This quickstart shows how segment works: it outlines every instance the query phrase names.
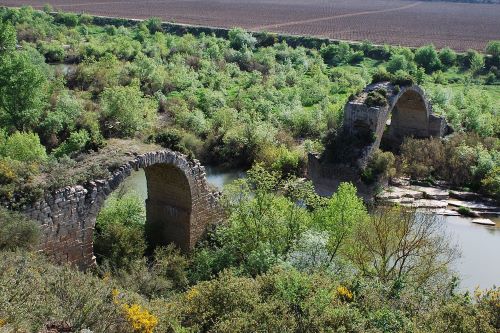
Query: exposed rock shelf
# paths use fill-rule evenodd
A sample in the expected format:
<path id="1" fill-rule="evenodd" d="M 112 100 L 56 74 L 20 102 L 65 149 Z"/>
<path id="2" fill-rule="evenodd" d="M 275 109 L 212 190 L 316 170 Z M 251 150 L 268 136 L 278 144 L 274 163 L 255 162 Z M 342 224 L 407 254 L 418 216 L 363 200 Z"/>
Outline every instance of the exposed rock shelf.
<path id="1" fill-rule="evenodd" d="M 397 186 L 387 186 L 380 194 L 376 195 L 376 199 L 383 202 L 412 207 L 419 209 L 427 209 L 441 215 L 456 216 L 460 215 L 457 210 L 462 207 L 468 209 L 470 214 L 478 217 L 482 215 L 499 215 L 500 209 L 495 203 L 488 199 L 482 197 L 476 193 L 468 192 L 451 191 L 445 188 L 418 186 L 401 185 Z M 496 223 L 486 219 L 477 219 L 479 224 L 493 225 Z"/>

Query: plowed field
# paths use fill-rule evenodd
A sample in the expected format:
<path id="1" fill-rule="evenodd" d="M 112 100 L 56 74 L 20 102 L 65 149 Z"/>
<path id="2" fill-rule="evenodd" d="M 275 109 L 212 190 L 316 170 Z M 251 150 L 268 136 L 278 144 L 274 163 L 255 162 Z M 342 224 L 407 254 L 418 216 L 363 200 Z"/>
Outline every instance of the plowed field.
<path id="1" fill-rule="evenodd" d="M 483 50 L 488 40 L 500 40 L 500 5 L 439 2 L 423 2 L 407 0 L 258 0 L 254 1 L 242 0 L 59 0 L 0 0 L 0 5 L 14 6 L 31 5 L 36 8 L 40 8 L 46 3 L 50 3 L 55 9 L 117 17 L 138 18 L 159 17 L 166 21 L 197 25 L 229 28 L 237 26 L 256 31 L 263 30 L 291 34 L 316 36 L 355 41 L 368 40 L 375 43 L 385 43 L 418 46 L 433 42 L 437 47 L 449 46 L 461 51 L 471 48 Z"/>

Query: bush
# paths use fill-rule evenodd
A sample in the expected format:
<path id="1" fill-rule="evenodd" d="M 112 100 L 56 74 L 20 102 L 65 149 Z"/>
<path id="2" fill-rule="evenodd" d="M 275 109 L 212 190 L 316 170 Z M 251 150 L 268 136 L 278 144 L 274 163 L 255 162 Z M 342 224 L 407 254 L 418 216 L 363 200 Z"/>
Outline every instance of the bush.
<path id="1" fill-rule="evenodd" d="M 7 209 L 0 207 L 0 251 L 22 249 L 35 249 L 39 246 L 40 230 L 38 224 L 17 212 L 8 211 Z"/>
<path id="2" fill-rule="evenodd" d="M 55 22 L 58 23 L 65 25 L 68 27 L 76 27 L 79 23 L 79 18 L 77 14 L 71 13 L 58 12 L 55 16 L 54 19 Z"/>
<path id="3" fill-rule="evenodd" d="M 33 133 L 16 132 L 9 136 L 8 136 L 0 150 L 1 155 L 23 162 L 32 163 L 42 163 L 47 159 L 47 155 L 44 146 L 40 144 L 40 140 L 37 134 Z"/>
<path id="4" fill-rule="evenodd" d="M 326 63 L 333 66 L 336 66 L 349 63 L 353 58 L 353 52 L 348 44 L 344 42 L 341 42 L 337 44 L 332 43 L 326 46 L 322 46 L 320 50 L 320 54 L 321 54 L 325 62 Z M 359 55 L 356 55 L 356 58 L 359 58 Z"/>
<path id="5" fill-rule="evenodd" d="M 152 99 L 145 98 L 140 90 L 138 85 L 134 84 L 126 87 L 117 86 L 105 89 L 101 96 L 101 103 L 103 120 L 106 127 L 105 131 L 111 136 L 126 137 L 132 137 L 139 131 L 148 131 L 153 122 L 156 117 L 157 106 Z"/>
<path id="6" fill-rule="evenodd" d="M 388 103 L 386 95 L 387 95 L 387 91 L 382 89 L 376 89 L 378 90 L 370 91 L 368 94 L 366 98 L 365 103 L 367 106 L 372 107 L 386 106 Z"/>
<path id="7" fill-rule="evenodd" d="M 381 177 L 385 179 L 393 177 L 396 173 L 395 164 L 395 159 L 394 155 L 390 152 L 384 152 L 380 150 L 376 150 L 372 156 L 366 167 L 363 171 L 362 176 L 363 180 L 367 183 L 373 183 L 377 177 Z"/>
<path id="8" fill-rule="evenodd" d="M 457 57 L 456 53 L 451 49 L 449 48 L 443 48 L 439 53 L 439 59 L 444 66 L 448 68 L 454 65 L 456 61 Z"/>
<path id="9" fill-rule="evenodd" d="M 415 62 L 420 66 L 424 68 L 427 73 L 431 73 L 436 70 L 440 69 L 442 65 L 437 52 L 433 45 L 428 45 L 420 48 L 416 50 L 415 57 Z"/>
<path id="10" fill-rule="evenodd" d="M 86 130 L 79 130 L 81 131 L 72 132 L 69 138 L 60 145 L 54 152 L 54 156 L 61 157 L 65 155 L 70 156 L 80 152 L 84 151 L 90 140 L 90 136 Z"/>
<path id="11" fill-rule="evenodd" d="M 372 75 L 372 83 L 384 82 L 387 81 L 387 82 L 391 81 L 393 77 L 386 69 L 382 67 L 383 68 L 378 68 L 376 72 Z"/>
<path id="12" fill-rule="evenodd" d="M 65 51 L 62 45 L 58 42 L 52 42 L 48 43 L 42 43 L 39 48 L 39 52 L 44 56 L 47 62 L 60 62 L 64 60 L 65 56 Z"/>
<path id="13" fill-rule="evenodd" d="M 409 63 L 405 56 L 400 54 L 394 54 L 389 61 L 386 66 L 388 71 L 389 72 L 393 74 L 397 72 L 398 71 L 408 71 L 410 68 Z"/>
<path id="14" fill-rule="evenodd" d="M 230 46 L 236 50 L 240 50 L 246 48 L 253 49 L 257 41 L 251 34 L 240 28 L 234 28 L 229 31 L 228 35 L 229 43 L 230 41 Z"/>
<path id="15" fill-rule="evenodd" d="M 483 69 L 484 65 L 484 57 L 476 51 L 474 50 L 468 50 L 465 58 L 466 66 L 475 75 L 479 74 L 479 72 Z"/>
<path id="16" fill-rule="evenodd" d="M 0 307 L 0 330 L 8 332 L 43 332 L 49 320 L 64 323 L 74 331 L 78 332 L 84 329 L 89 329 L 96 332 L 132 332 L 123 323 L 125 318 L 113 302 L 111 297 L 114 284 L 109 281 L 79 271 L 68 266 L 55 266 L 39 254 L 34 253 L 2 251 L 0 255 Z"/>
<path id="17" fill-rule="evenodd" d="M 134 194 L 129 194 L 119 198 L 110 198 L 100 212 L 97 218 L 94 245 L 94 251 L 99 262 L 107 262 L 114 269 L 128 269 L 135 260 L 142 258 L 146 249 L 146 245 L 144 233 L 145 215 L 145 209 L 144 204 L 140 198 Z"/>

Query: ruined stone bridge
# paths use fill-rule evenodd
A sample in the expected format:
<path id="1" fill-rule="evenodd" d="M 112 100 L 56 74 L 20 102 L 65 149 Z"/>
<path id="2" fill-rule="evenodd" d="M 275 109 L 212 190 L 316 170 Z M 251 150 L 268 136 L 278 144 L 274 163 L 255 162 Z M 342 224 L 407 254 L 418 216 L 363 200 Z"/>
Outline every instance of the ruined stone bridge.
<path id="1" fill-rule="evenodd" d="M 162 150 L 137 156 L 114 171 L 108 179 L 90 182 L 86 187 L 78 185 L 61 189 L 51 193 L 46 193 L 43 199 L 27 209 L 25 213 L 33 219 L 40 222 L 43 237 L 39 248 L 58 262 L 67 262 L 85 268 L 95 264 L 93 249 L 94 230 L 97 216 L 107 197 L 130 175 L 133 170 L 144 169 L 146 175 L 148 197 L 146 201 L 146 235 L 150 244 L 159 245 L 174 243 L 185 251 L 192 249 L 204 233 L 208 225 L 221 219 L 221 213 L 218 203 L 219 193 L 211 190 L 206 180 L 204 167 L 197 161 L 188 160 L 185 155 L 169 150 Z"/>
<path id="2" fill-rule="evenodd" d="M 331 195 L 337 188 L 341 182 L 351 182 L 355 184 L 358 190 L 358 194 L 369 200 L 377 187 L 377 184 L 366 184 L 360 177 L 361 171 L 367 164 L 375 152 L 382 144 L 383 148 L 397 151 L 405 137 L 425 138 L 432 137 L 444 137 L 450 130 L 444 118 L 433 113 L 431 104 L 420 87 L 416 85 L 398 87 L 386 81 L 368 85 L 364 90 L 345 104 L 342 137 L 340 151 L 349 153 L 340 160 L 336 157 L 337 151 L 325 151 L 324 155 L 308 154 L 308 175 L 315 185 L 316 191 L 322 195 Z"/>
<path id="3" fill-rule="evenodd" d="M 363 92 L 347 103 L 344 109 L 344 118 L 343 127 L 345 135 L 366 137 L 371 135 L 371 140 L 363 150 L 358 161 L 359 167 L 364 167 L 373 153 L 379 148 L 382 142 L 388 147 L 399 147 L 405 137 L 425 138 L 432 137 L 443 137 L 449 130 L 448 126 L 444 117 L 434 114 L 432 110 L 432 105 L 418 85 L 413 85 L 400 87 L 387 82 L 381 82 L 366 86 Z M 375 92 L 381 92 L 385 95 L 386 101 L 385 105 L 370 105 L 369 98 Z"/>

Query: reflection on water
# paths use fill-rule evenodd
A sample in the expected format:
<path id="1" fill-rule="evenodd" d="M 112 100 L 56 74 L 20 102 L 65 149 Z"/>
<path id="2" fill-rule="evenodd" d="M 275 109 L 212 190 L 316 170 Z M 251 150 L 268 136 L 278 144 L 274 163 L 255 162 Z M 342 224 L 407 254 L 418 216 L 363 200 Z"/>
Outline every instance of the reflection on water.
<path id="1" fill-rule="evenodd" d="M 442 221 L 445 223 L 445 230 L 449 233 L 453 240 L 461 248 L 462 256 L 453 267 L 461 276 L 462 280 L 462 288 L 472 290 L 478 285 L 482 288 L 489 288 L 495 285 L 500 285 L 500 221 L 498 218 L 493 220 L 497 223 L 496 227 L 491 227 L 474 224 L 467 218 L 452 216 L 445 216 Z M 244 177 L 244 172 L 238 171 L 221 171 L 215 168 L 206 167 L 207 181 L 220 189 L 226 184 L 238 178 Z M 147 188 L 145 174 L 142 168 L 126 179 L 120 192 L 134 191 L 143 198 L 147 199 Z"/>
<path id="2" fill-rule="evenodd" d="M 224 171 L 214 167 L 205 167 L 206 173 L 207 182 L 215 186 L 219 189 L 222 190 L 225 185 L 237 179 L 245 177 L 245 172 L 238 170 Z"/>
<path id="3" fill-rule="evenodd" d="M 453 267 L 460 275 L 462 280 L 461 285 L 464 289 L 473 290 L 478 286 L 482 288 L 491 288 L 493 285 L 500 286 L 500 221 L 498 219 L 493 219 L 496 223 L 496 227 L 489 227 L 472 223 L 470 219 L 454 216 L 446 216 L 444 219 L 446 230 L 455 242 L 461 248 L 462 256 Z"/>

